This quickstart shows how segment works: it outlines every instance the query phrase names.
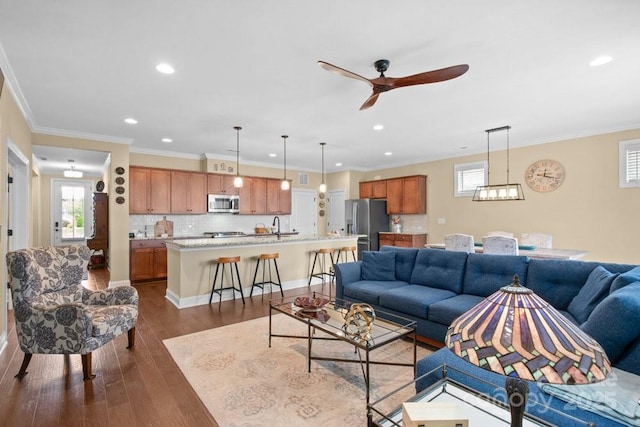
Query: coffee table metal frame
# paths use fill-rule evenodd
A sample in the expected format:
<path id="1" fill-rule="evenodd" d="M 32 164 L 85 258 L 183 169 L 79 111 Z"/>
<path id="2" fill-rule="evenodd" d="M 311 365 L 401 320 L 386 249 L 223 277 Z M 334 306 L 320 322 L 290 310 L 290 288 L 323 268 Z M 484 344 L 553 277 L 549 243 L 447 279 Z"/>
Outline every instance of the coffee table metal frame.
<path id="1" fill-rule="evenodd" d="M 370 364 L 412 367 L 415 377 L 417 352 L 416 341 L 416 322 L 393 314 L 380 311 L 376 311 L 376 316 L 371 332 L 371 339 L 364 341 L 348 336 L 343 329 L 344 315 L 351 302 L 335 299 L 328 303 L 319 311 L 305 312 L 295 307 L 293 303 L 296 297 L 274 298 L 270 301 L 269 324 L 269 348 L 273 337 L 298 338 L 307 340 L 307 371 L 311 372 L 311 361 L 316 360 L 355 363 L 360 363 L 365 383 L 366 401 L 367 408 L 369 408 L 370 396 Z M 400 339 L 410 338 L 413 346 L 413 363 L 399 362 L 386 362 L 371 360 L 370 353 L 375 350 Z M 318 356 L 312 353 L 312 344 L 314 340 L 327 340 L 342 341 L 354 346 L 359 359 L 350 359 Z M 286 335 L 274 333 L 272 329 L 272 316 L 274 312 L 283 314 L 307 325 L 307 336 Z M 316 336 L 316 330 L 323 332 L 330 336 Z M 327 297 L 314 292 L 310 297 Z M 361 353 L 364 353 L 364 361 Z"/>

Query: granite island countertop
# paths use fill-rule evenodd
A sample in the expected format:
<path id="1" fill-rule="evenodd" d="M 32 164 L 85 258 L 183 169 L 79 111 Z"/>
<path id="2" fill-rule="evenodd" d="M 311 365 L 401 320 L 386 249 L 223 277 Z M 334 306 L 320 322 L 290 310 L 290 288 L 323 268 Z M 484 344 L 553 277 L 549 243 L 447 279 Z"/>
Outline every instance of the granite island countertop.
<path id="1" fill-rule="evenodd" d="M 265 234 L 264 236 L 260 235 L 224 238 L 189 238 L 171 239 L 167 240 L 167 247 L 178 249 L 185 248 L 204 248 L 228 246 L 241 246 L 267 244 L 283 244 L 297 242 L 341 241 L 357 239 L 359 235 L 338 235 L 330 234 L 322 236 L 299 234 L 284 234 L 279 237 L 274 234 Z"/>

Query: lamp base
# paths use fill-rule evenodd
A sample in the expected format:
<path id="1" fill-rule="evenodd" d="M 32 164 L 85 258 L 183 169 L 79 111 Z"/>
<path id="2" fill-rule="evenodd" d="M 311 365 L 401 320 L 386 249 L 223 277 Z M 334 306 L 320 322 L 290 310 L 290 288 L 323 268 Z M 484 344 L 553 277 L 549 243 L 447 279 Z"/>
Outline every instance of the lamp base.
<path id="1" fill-rule="evenodd" d="M 528 396 L 528 386 L 526 382 L 518 378 L 510 377 L 506 377 L 505 386 L 509 406 L 511 414 L 511 427 L 522 427 L 524 412 Z"/>

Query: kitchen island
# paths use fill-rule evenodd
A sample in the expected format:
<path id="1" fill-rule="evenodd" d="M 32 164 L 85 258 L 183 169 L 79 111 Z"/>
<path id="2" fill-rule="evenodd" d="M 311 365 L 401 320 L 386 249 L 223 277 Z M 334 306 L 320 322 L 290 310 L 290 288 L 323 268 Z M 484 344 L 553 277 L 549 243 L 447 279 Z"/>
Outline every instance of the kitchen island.
<path id="1" fill-rule="evenodd" d="M 307 235 L 287 235 L 279 236 L 269 234 L 264 236 L 225 238 L 218 239 L 214 238 L 184 239 L 167 241 L 167 286 L 166 297 L 179 308 L 208 304 L 216 266 L 215 260 L 220 257 L 231 257 L 240 256 L 241 260 L 238 266 L 244 294 L 247 298 L 250 292 L 255 270 L 257 256 L 263 253 L 279 253 L 278 266 L 284 290 L 307 286 L 309 274 L 313 260 L 314 251 L 321 248 L 335 248 L 336 252 L 343 246 L 356 246 L 358 235 L 329 235 L 320 237 Z M 223 291 L 223 300 L 233 299 L 232 291 Z M 259 293 L 263 292 L 259 289 L 255 290 Z M 262 269 L 257 273 L 261 276 Z M 236 299 L 240 297 L 236 292 Z M 276 286 L 274 291 L 279 292 Z"/>

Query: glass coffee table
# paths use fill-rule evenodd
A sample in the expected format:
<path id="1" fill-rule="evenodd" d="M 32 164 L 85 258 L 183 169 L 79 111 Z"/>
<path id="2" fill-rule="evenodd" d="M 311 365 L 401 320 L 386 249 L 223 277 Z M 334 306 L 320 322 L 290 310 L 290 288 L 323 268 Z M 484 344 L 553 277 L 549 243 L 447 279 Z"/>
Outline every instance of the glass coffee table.
<path id="1" fill-rule="evenodd" d="M 448 366 L 442 365 L 397 389 L 378 400 L 368 404 L 368 427 L 403 427 L 402 402 L 447 402 L 455 404 L 465 418 L 469 420 L 469 425 L 480 426 L 510 426 L 511 418 L 509 407 L 503 403 L 505 393 L 503 385 L 495 384 Z M 565 413 L 546 406 L 545 410 L 554 412 L 557 419 L 562 421 L 559 425 L 583 426 L 588 427 L 590 424 Z M 402 392 L 411 387 L 415 392 L 416 383 L 428 378 L 433 379 L 435 375 L 438 379 L 419 393 L 408 399 L 402 399 L 407 394 Z M 523 426 L 550 426 L 554 425 L 526 413 L 523 420 Z M 473 381 L 463 382 L 476 384 L 472 387 L 450 377 L 460 378 L 466 377 Z M 545 404 L 539 400 L 536 404 Z"/>
<path id="2" fill-rule="evenodd" d="M 345 316 L 350 306 L 350 302 L 338 299 L 331 300 L 320 308 L 304 310 L 294 304 L 295 299 L 301 296 L 272 299 L 270 303 L 269 324 L 269 348 L 273 337 L 298 338 L 307 340 L 307 371 L 311 372 L 311 360 L 360 363 L 364 378 L 366 393 L 366 405 L 370 400 L 370 365 L 376 364 L 412 367 L 415 376 L 416 362 L 416 338 L 415 334 L 416 322 L 393 314 L 377 310 L 367 339 L 361 339 L 349 333 L 345 326 Z M 391 343 L 404 338 L 411 339 L 413 347 L 413 363 L 372 360 L 370 353 Z M 345 342 L 353 346 L 358 354 L 358 359 L 326 357 L 312 353 L 312 345 L 314 340 L 333 340 Z M 275 333 L 272 329 L 272 317 L 274 313 L 282 313 L 297 321 L 307 325 L 307 336 L 294 336 Z M 327 296 L 314 293 L 306 296 L 310 298 L 323 298 L 330 300 Z M 317 334 L 318 330 L 325 334 Z"/>

